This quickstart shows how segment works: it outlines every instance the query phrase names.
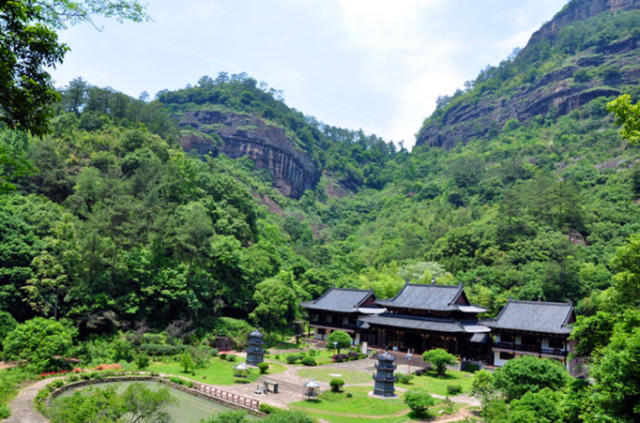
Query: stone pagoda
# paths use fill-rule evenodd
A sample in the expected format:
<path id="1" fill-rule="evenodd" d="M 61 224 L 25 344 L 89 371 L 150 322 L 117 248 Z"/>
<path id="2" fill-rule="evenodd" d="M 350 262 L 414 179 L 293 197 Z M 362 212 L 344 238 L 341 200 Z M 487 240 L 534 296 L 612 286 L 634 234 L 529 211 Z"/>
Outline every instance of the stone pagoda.
<path id="1" fill-rule="evenodd" d="M 248 346 L 246 356 L 246 362 L 248 365 L 255 366 L 264 361 L 264 349 L 263 347 L 264 343 L 263 334 L 257 329 L 248 335 Z"/>
<path id="2" fill-rule="evenodd" d="M 387 352 L 378 356 L 376 366 L 377 371 L 373 378 L 375 382 L 373 395 L 387 398 L 392 397 L 396 397 L 394 385 L 396 378 L 394 372 L 397 366 L 394 362 L 395 358 Z"/>

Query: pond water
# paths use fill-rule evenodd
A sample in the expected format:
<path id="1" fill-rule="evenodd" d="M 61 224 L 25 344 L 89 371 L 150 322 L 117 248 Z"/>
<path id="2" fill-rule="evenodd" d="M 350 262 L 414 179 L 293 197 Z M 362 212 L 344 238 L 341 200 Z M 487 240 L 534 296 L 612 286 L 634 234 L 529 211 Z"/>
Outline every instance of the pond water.
<path id="1" fill-rule="evenodd" d="M 158 390 L 162 388 L 168 388 L 171 394 L 176 399 L 176 403 L 169 406 L 165 410 L 172 418 L 174 423 L 198 423 L 203 419 L 208 418 L 218 413 L 230 409 L 220 404 L 194 396 L 154 381 L 128 381 L 124 382 L 110 382 L 80 387 L 66 391 L 52 401 L 52 405 L 55 405 L 57 399 L 72 395 L 76 392 L 91 388 L 96 389 L 104 388 L 108 386 L 116 386 L 119 393 L 122 392 L 133 383 L 139 383 L 150 389 Z"/>

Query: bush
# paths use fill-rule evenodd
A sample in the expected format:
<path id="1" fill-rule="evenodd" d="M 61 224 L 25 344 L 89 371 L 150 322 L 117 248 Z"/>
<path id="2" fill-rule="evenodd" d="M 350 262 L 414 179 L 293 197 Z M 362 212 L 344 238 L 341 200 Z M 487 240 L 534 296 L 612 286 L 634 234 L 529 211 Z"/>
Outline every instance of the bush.
<path id="1" fill-rule="evenodd" d="M 219 355 L 219 351 L 215 348 L 212 348 L 210 351 L 211 356 L 213 357 L 217 357 Z"/>
<path id="2" fill-rule="evenodd" d="M 8 409 L 7 405 L 0 405 L 0 419 L 5 419 L 9 417 L 10 417 L 11 413 L 9 407 Z"/>
<path id="3" fill-rule="evenodd" d="M 430 363 L 435 366 L 438 376 L 444 376 L 446 372 L 446 366 L 452 364 L 456 361 L 456 357 L 445 350 L 440 348 L 427 351 L 423 353 L 423 360 Z"/>
<path id="4" fill-rule="evenodd" d="M 352 361 L 356 360 L 360 358 L 360 354 L 357 352 L 350 351 L 347 355 L 349 360 Z"/>
<path id="5" fill-rule="evenodd" d="M 264 362 L 262 362 L 257 364 L 257 366 L 260 372 L 260 374 L 266 374 L 269 368 L 269 364 Z"/>
<path id="6" fill-rule="evenodd" d="M 142 371 L 149 367 L 150 363 L 150 356 L 143 352 L 140 353 L 135 356 L 135 363 L 137 368 Z"/>
<path id="7" fill-rule="evenodd" d="M 419 390 L 409 390 L 405 395 L 404 400 L 408 407 L 418 416 L 422 416 L 426 415 L 429 407 L 435 405 L 436 401 L 427 391 Z"/>
<path id="8" fill-rule="evenodd" d="M 333 379 L 330 381 L 331 391 L 334 392 L 340 392 L 345 383 L 344 380 L 335 378 L 337 379 Z"/>
<path id="9" fill-rule="evenodd" d="M 474 373 L 479 370 L 480 370 L 480 366 L 476 363 L 472 362 L 463 362 L 461 366 L 461 370 L 468 372 Z"/>
<path id="10" fill-rule="evenodd" d="M 140 345 L 140 351 L 145 353 L 151 356 L 170 356 L 180 354 L 185 348 L 184 346 L 180 346 L 160 344 L 149 343 L 145 343 Z"/>
<path id="11" fill-rule="evenodd" d="M 408 374 L 396 373 L 395 375 L 398 383 L 409 384 L 410 384 L 414 376 L 412 374 Z"/>
<path id="12" fill-rule="evenodd" d="M 353 397 L 352 392 L 351 394 L 350 392 L 346 394 L 347 399 L 348 398 L 352 398 Z"/>
<path id="13" fill-rule="evenodd" d="M 462 393 L 462 386 L 457 384 L 452 384 L 454 385 L 447 385 L 446 390 L 447 388 L 447 394 L 450 395 L 457 395 L 461 393 Z"/>
<path id="14" fill-rule="evenodd" d="M 222 360 L 226 360 L 226 358 L 227 354 L 225 353 L 220 353 L 218 357 Z"/>
<path id="15" fill-rule="evenodd" d="M 270 414 L 273 412 L 278 410 L 278 408 L 264 402 L 260 402 L 259 407 L 259 411 L 264 412 L 262 413 Z"/>
<path id="16" fill-rule="evenodd" d="M 345 354 L 336 354 L 332 356 L 333 363 L 334 362 L 343 362 L 348 360 L 348 356 Z"/>
<path id="17" fill-rule="evenodd" d="M 304 356 L 302 359 L 302 364 L 306 366 L 316 366 L 317 364 L 317 363 L 314 357 L 308 356 Z"/>
<path id="18" fill-rule="evenodd" d="M 300 360 L 302 358 L 300 354 L 289 354 L 286 356 L 286 360 L 287 364 L 294 364 Z"/>

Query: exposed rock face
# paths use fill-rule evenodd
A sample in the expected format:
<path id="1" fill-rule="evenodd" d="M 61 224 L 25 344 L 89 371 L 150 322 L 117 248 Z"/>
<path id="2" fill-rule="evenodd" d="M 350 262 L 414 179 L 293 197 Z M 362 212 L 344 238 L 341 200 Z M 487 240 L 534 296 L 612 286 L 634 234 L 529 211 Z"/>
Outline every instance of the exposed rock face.
<path id="1" fill-rule="evenodd" d="M 557 13 L 551 21 L 545 24 L 531 36 L 528 45 L 532 45 L 546 38 L 553 38 L 558 29 L 568 25 L 575 21 L 589 19 L 601 13 L 610 11 L 615 12 L 620 11 L 631 10 L 640 8 L 640 0 L 578 0 L 570 3 L 563 9 Z"/>
<path id="2" fill-rule="evenodd" d="M 616 86 L 623 84 L 636 84 L 640 76 L 640 57 L 636 50 L 640 45 L 640 40 L 632 38 L 587 51 L 590 55 L 577 58 L 573 63 L 539 77 L 531 84 L 523 86 L 511 95 L 496 98 L 482 97 L 475 102 L 463 102 L 448 109 L 440 119 L 431 119 L 418 136 L 417 145 L 430 145 L 449 149 L 460 143 L 465 143 L 475 137 L 485 137 L 492 131 L 500 130 L 509 119 L 516 119 L 521 123 L 526 123 L 537 115 L 545 115 L 554 109 L 558 115 L 564 115 L 598 97 L 620 95 Z M 553 40 L 558 29 L 575 21 L 588 19 L 602 12 L 640 9 L 640 0 L 579 0 L 569 4 L 550 21 L 533 34 L 526 48 L 544 39 Z M 621 70 L 620 77 L 614 81 L 605 81 L 600 77 L 596 77 L 587 82 L 577 84 L 573 79 L 573 74 L 580 68 L 596 67 L 606 63 L 615 63 Z"/>
<path id="3" fill-rule="evenodd" d="M 274 179 L 274 185 L 284 195 L 294 198 L 299 198 L 305 190 L 314 188 L 319 178 L 320 174 L 307 154 L 296 147 L 294 140 L 287 135 L 284 129 L 270 124 L 258 117 L 219 111 L 196 111 L 186 113 L 180 123 L 182 127 L 191 127 L 206 134 L 217 134 L 224 141 L 220 146 L 211 141 L 194 135 L 183 137 L 180 141 L 185 151 L 196 150 L 200 155 L 216 154 L 221 152 L 232 158 L 246 156 L 252 159 L 258 169 L 268 168 Z"/>

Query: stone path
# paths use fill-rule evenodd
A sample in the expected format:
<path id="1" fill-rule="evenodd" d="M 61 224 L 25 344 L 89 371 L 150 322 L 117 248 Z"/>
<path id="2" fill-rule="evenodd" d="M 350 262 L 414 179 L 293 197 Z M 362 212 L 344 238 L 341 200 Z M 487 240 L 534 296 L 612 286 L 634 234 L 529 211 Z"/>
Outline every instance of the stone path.
<path id="1" fill-rule="evenodd" d="M 8 405 L 11 411 L 11 415 L 8 419 L 4 420 L 4 423 L 47 423 L 50 421 L 36 410 L 34 400 L 38 392 L 46 386 L 46 385 L 59 378 L 48 378 L 36 382 L 23 388 L 13 400 Z"/>

